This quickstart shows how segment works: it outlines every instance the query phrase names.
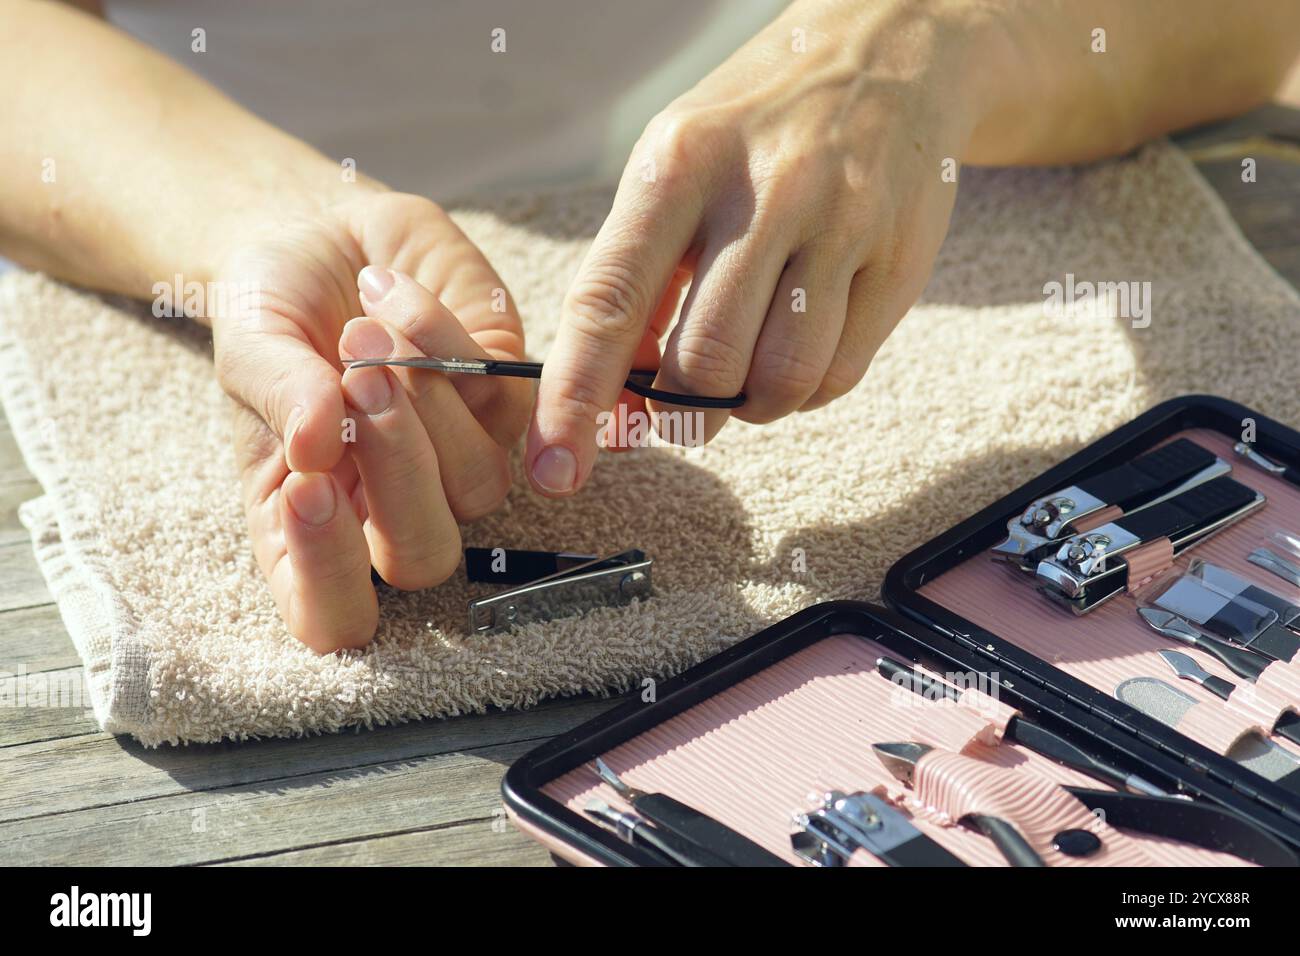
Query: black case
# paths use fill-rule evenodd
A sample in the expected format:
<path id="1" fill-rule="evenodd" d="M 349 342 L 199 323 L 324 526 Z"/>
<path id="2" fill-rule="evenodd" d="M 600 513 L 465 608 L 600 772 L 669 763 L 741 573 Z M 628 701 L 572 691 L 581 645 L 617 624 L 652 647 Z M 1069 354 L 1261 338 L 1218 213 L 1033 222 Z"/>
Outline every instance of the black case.
<path id="1" fill-rule="evenodd" d="M 853 633 L 876 641 L 901 656 L 941 672 L 996 672 L 1000 677 L 1000 696 L 1027 716 L 1151 781 L 1228 807 L 1300 850 L 1300 798 L 1103 692 L 1067 674 L 916 593 L 920 585 L 1004 539 L 1008 519 L 1022 512 L 1027 502 L 1133 458 L 1172 435 L 1190 428 L 1211 429 L 1239 439 L 1245 419 L 1255 422 L 1254 448 L 1281 464 L 1300 466 L 1300 433 L 1238 404 L 1212 396 L 1187 396 L 1162 403 L 903 557 L 887 572 L 881 592 L 887 607 L 856 601 L 829 602 L 807 608 L 659 685 L 654 703 L 635 698 L 527 753 L 511 766 L 501 785 L 505 804 L 515 815 L 586 856 L 610 865 L 644 865 L 652 862 L 645 854 L 542 792 L 549 782 L 787 656 L 833 634 Z"/>

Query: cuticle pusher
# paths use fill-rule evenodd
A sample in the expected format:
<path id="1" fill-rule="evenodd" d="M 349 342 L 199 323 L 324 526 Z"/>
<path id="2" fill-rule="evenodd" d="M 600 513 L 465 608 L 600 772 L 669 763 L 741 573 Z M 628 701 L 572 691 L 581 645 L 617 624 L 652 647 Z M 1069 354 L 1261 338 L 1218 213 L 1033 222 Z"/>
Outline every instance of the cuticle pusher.
<path id="1" fill-rule="evenodd" d="M 1222 700 L 1227 700 L 1236 689 L 1236 685 L 1226 679 L 1215 676 L 1200 666 L 1198 662 L 1187 654 L 1175 650 L 1163 649 L 1159 654 L 1177 677 L 1197 684 Z M 1300 715 L 1288 710 L 1277 718 L 1271 732 L 1300 745 Z"/>
<path id="2" fill-rule="evenodd" d="M 543 367 L 541 363 L 488 359 L 446 359 L 429 356 L 361 358 L 346 361 L 347 368 L 361 368 L 375 366 L 395 366 L 426 369 L 445 373 L 499 376 L 540 379 Z M 635 394 L 656 402 L 684 407 L 709 408 L 737 408 L 744 405 L 746 398 L 743 392 L 731 397 L 715 397 L 684 394 L 654 388 L 651 384 L 659 374 L 657 369 L 633 369 L 628 374 L 624 387 Z"/>

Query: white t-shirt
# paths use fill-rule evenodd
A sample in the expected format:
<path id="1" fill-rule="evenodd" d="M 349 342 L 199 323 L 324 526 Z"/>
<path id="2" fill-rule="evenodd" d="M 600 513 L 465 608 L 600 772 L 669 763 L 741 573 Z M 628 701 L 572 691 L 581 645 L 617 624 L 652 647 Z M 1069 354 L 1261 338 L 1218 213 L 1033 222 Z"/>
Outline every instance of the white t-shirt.
<path id="1" fill-rule="evenodd" d="M 645 122 L 772 19 L 786 0 L 384 0 L 316 0 L 310 3 L 255 0 L 107 0 L 107 19 L 208 79 L 247 108 L 340 161 L 351 158 L 360 170 L 396 188 L 443 200 L 473 192 L 616 175 Z"/>

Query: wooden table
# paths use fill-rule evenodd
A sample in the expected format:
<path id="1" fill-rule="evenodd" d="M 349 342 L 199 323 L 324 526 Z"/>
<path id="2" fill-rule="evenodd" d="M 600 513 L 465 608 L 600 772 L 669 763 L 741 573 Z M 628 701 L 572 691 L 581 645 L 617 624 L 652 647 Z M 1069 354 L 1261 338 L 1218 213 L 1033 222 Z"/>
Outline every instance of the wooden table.
<path id="1" fill-rule="evenodd" d="M 80 709 L 0 707 L 0 864 L 546 864 L 548 853 L 516 832 L 503 817 L 497 789 L 505 767 L 531 747 L 613 706 L 614 700 L 580 699 L 549 703 L 531 711 L 437 720 L 325 737 L 148 750 L 128 739 L 108 736 Z M 1300 111 L 1271 106 L 1246 117 L 1179 137 L 1179 141 L 1230 207 L 1247 236 L 1279 272 L 1300 288 Z M 27 534 L 16 518 L 17 505 L 41 490 L 24 466 L 6 421 L 0 416 L 0 670 L 75 679 L 80 664 L 36 565 Z M 1248 155 L 1257 161 L 1257 182 L 1241 183 L 1241 159 Z"/>

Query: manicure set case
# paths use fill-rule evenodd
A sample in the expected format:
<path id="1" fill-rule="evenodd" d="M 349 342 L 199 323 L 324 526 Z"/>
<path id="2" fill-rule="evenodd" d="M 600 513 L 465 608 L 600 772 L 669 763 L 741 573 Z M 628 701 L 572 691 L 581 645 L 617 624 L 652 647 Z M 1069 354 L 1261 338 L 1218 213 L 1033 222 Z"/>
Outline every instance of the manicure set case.
<path id="1" fill-rule="evenodd" d="M 1300 784 L 1300 746 L 1273 733 L 1274 722 L 1300 708 L 1300 662 L 1273 661 L 1256 683 L 1224 697 L 1173 674 L 1158 652 L 1165 647 L 1187 651 L 1220 682 L 1244 683 L 1216 659 L 1161 637 L 1137 614 L 1144 590 L 1202 560 L 1299 604 L 1300 588 L 1249 563 L 1245 556 L 1276 527 L 1300 528 L 1300 483 L 1257 467 L 1232 452 L 1245 427 L 1253 427 L 1253 449 L 1282 466 L 1300 470 L 1300 433 L 1236 403 L 1210 396 L 1187 396 L 1155 407 L 901 558 L 888 572 L 882 590 L 884 605 L 842 600 L 809 607 L 658 685 L 651 701 L 638 695 L 522 756 L 506 773 L 501 789 L 511 821 L 565 862 L 580 865 L 662 865 L 663 859 L 583 812 L 592 799 L 635 810 L 590 768 L 598 757 L 638 791 L 667 795 L 715 819 L 790 865 L 808 865 L 791 844 L 797 817 L 827 791 L 874 794 L 902 812 L 915 829 L 969 866 L 1008 864 L 987 833 L 966 825 L 975 813 L 1010 820 L 1046 865 L 1295 865 L 1300 858 Z M 1177 439 L 1187 439 L 1232 465 L 1231 478 L 1264 496 L 1263 504 L 1179 554 L 1133 556 L 1123 590 L 1081 615 L 1039 594 L 1032 576 L 994 561 L 990 553 L 1029 504 L 1114 469 Z M 1126 808 L 1100 791 L 1117 790 L 1021 744 L 1008 729 L 1018 719 L 1046 729 L 1114 768 L 1153 784 L 1168 795 Z M 882 656 L 906 663 L 941 681 L 961 676 L 961 704 L 921 697 L 877 672 Z M 872 744 L 913 740 L 933 748 L 906 781 L 884 766 Z M 1082 830 L 1099 837 L 1085 854 L 1059 851 L 1059 835 Z M 1184 808 L 1215 807 L 1232 825 L 1221 828 Z M 835 865 L 887 865 L 871 853 L 858 850 Z"/>

